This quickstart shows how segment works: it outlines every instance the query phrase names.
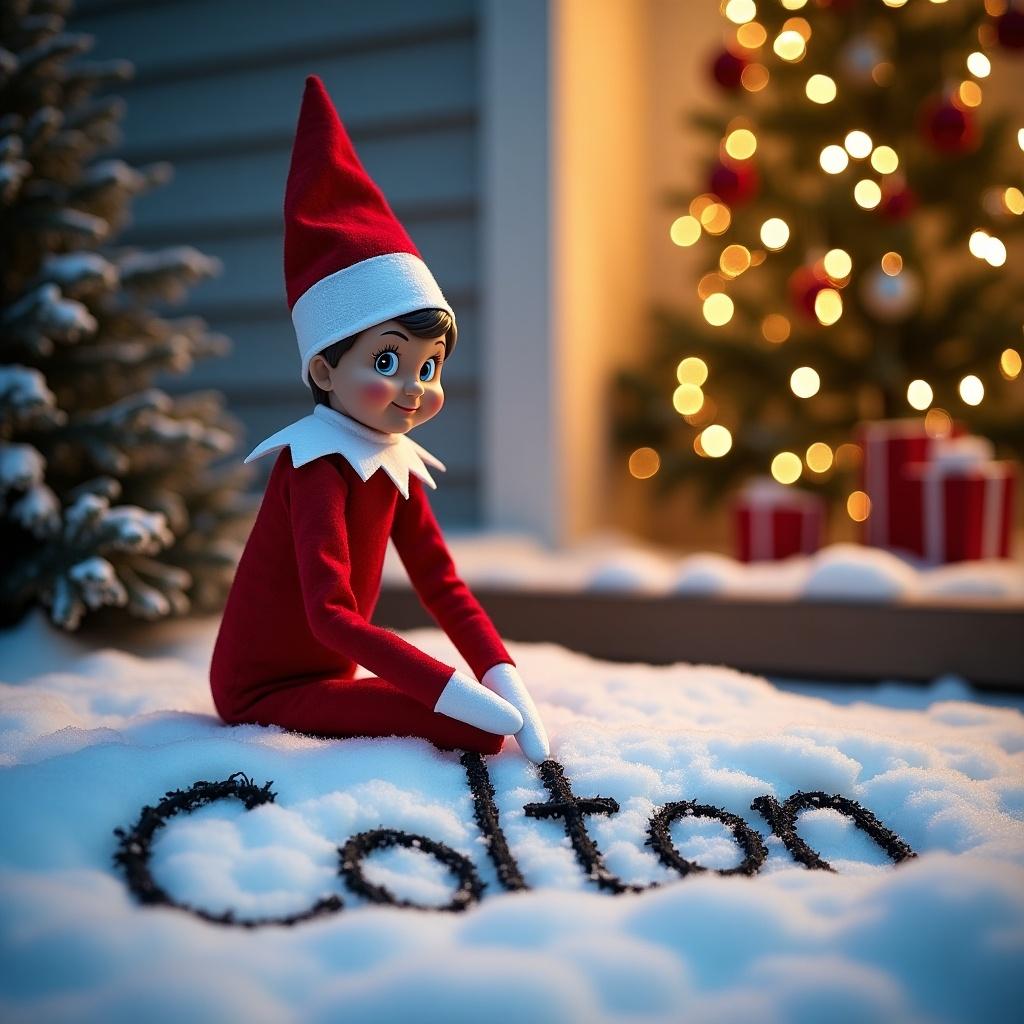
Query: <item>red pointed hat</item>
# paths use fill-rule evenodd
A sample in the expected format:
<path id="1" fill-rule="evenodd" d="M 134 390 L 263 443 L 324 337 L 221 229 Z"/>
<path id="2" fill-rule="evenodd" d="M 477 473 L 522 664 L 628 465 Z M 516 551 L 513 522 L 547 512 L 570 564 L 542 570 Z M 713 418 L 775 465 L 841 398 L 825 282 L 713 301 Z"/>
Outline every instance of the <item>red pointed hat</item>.
<path id="1" fill-rule="evenodd" d="M 284 207 L 285 227 L 284 265 L 288 300 L 300 352 L 302 382 L 306 384 L 309 360 L 329 345 L 389 319 L 424 308 L 440 308 L 454 314 L 419 253 L 382 194 L 362 165 L 319 76 L 307 77 L 287 181 Z"/>

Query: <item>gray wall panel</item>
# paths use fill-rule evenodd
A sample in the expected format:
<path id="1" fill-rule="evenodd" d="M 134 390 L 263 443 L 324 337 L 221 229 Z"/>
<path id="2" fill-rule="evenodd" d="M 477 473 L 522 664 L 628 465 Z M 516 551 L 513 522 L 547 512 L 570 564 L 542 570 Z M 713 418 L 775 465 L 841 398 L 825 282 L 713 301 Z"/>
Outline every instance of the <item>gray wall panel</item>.
<path id="1" fill-rule="evenodd" d="M 95 58 L 125 58 L 136 63 L 136 79 L 118 90 L 128 105 L 119 155 L 132 162 L 169 159 L 176 167 L 172 183 L 136 200 L 132 223 L 116 242 L 148 248 L 191 244 L 224 262 L 224 274 L 191 290 L 185 303 L 168 311 L 171 315 L 200 314 L 233 341 L 229 358 L 201 361 L 188 375 L 158 381 L 172 393 L 217 387 L 246 429 L 243 456 L 261 439 L 310 410 L 310 397 L 298 380 L 296 347 L 284 296 L 281 213 L 285 180 L 305 74 L 322 76 L 372 177 L 381 185 L 459 316 L 460 343 L 445 376 L 447 402 L 443 412 L 414 435 L 450 467 L 431 498 L 439 517 L 450 524 L 474 525 L 480 517 L 479 340 L 477 336 L 480 280 L 478 0 L 377 0 L 373 3 L 244 0 L 81 0 L 69 27 L 96 34 Z"/>

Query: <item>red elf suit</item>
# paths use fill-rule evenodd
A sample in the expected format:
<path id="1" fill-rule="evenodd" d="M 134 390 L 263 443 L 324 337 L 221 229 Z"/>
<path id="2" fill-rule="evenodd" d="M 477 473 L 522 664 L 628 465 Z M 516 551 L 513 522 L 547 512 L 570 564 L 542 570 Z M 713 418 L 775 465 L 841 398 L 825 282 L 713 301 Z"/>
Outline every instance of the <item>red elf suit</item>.
<path id="1" fill-rule="evenodd" d="M 548 741 L 537 711 L 496 629 L 456 571 L 424 489 L 437 487 L 427 467 L 444 470 L 443 464 L 404 434 L 378 431 L 327 405 L 316 405 L 312 413 L 259 444 L 246 461 L 278 453 L 257 518 L 241 558 L 226 606 L 213 654 L 210 676 L 214 704 L 224 722 L 270 724 L 323 736 L 420 736 L 442 746 L 497 753 L 506 734 L 514 734 L 525 754 L 538 763 L 548 756 Z M 285 194 L 285 270 L 305 385 L 311 358 L 328 346 L 396 317 L 422 309 L 451 310 L 432 276 L 377 187 L 365 172 L 319 78 L 307 79 Z M 477 680 L 422 652 L 391 631 L 372 625 L 388 538 L 393 541 L 420 599 L 468 663 Z M 375 674 L 369 678 L 355 678 L 360 666 Z"/>

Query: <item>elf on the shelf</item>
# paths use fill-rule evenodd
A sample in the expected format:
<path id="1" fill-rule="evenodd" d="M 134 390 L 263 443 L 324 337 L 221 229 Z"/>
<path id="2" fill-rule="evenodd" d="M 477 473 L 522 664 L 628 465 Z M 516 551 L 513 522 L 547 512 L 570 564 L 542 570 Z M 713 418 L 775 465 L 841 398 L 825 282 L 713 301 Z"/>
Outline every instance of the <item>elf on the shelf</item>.
<path id="1" fill-rule="evenodd" d="M 279 452 L 229 594 L 209 674 L 216 709 L 225 722 L 271 724 L 323 736 L 418 736 L 444 747 L 496 753 L 511 733 L 528 759 L 538 763 L 550 755 L 546 732 L 531 697 L 493 624 L 456 571 L 426 496 L 425 486 L 437 487 L 428 468 L 444 470 L 442 463 L 405 435 L 440 411 L 443 401 L 441 374 L 456 345 L 455 316 L 414 245 L 360 162 L 319 77 L 307 78 L 285 197 L 285 277 L 301 361 L 301 380 L 313 390 L 314 412 L 263 441 L 245 461 Z M 419 596 L 472 669 L 475 679 L 417 649 L 393 632 L 370 624 L 390 536 Z M 374 674 L 358 679 L 358 666 Z"/>

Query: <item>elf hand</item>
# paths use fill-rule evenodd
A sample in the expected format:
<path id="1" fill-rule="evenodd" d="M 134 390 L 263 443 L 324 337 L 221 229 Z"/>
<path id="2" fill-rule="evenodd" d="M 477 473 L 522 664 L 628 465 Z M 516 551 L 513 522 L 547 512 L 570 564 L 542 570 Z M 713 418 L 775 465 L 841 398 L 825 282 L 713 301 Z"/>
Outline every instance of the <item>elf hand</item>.
<path id="1" fill-rule="evenodd" d="M 533 763 L 538 764 L 550 756 L 550 748 L 547 734 L 536 707 L 516 667 L 507 663 L 500 663 L 491 667 L 481 679 L 483 685 L 513 706 L 522 717 L 523 725 L 514 735 L 524 755 Z"/>
<path id="2" fill-rule="evenodd" d="M 514 734 L 523 727 L 523 719 L 516 707 L 471 677 L 456 671 L 450 677 L 432 710 L 491 733 L 505 735 Z"/>

